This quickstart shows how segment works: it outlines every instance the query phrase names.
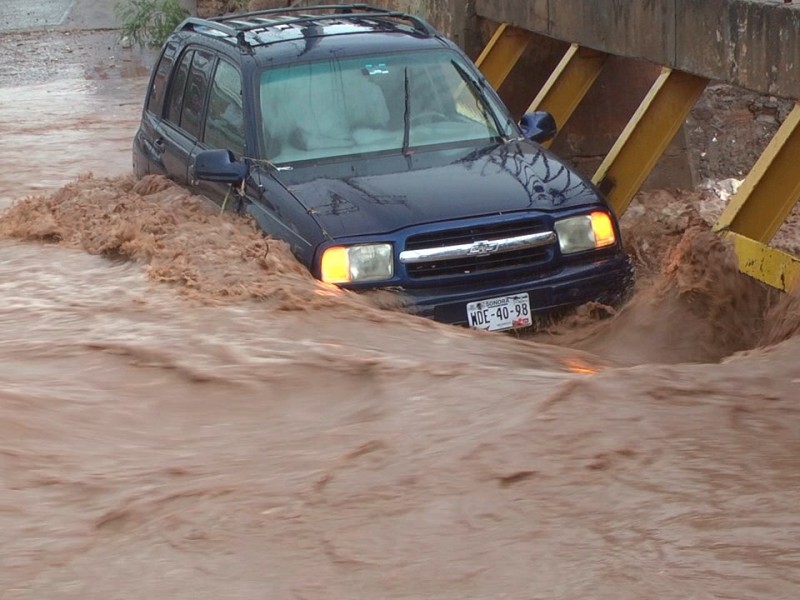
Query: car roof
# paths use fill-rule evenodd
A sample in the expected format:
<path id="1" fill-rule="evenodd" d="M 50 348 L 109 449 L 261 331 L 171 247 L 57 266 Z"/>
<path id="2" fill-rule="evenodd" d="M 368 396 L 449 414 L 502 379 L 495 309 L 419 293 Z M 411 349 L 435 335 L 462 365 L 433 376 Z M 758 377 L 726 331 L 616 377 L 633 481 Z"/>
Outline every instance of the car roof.
<path id="1" fill-rule="evenodd" d="M 420 18 L 401 12 L 377 8 L 364 4 L 342 4 L 265 10 L 208 19 L 188 18 L 177 28 L 179 32 L 193 32 L 228 43 L 256 57 L 257 62 L 272 62 L 277 59 L 294 60 L 301 58 L 311 61 L 319 55 L 329 55 L 335 51 L 337 56 L 358 54 L 378 50 L 387 52 L 447 45 L 445 41 L 433 27 Z"/>

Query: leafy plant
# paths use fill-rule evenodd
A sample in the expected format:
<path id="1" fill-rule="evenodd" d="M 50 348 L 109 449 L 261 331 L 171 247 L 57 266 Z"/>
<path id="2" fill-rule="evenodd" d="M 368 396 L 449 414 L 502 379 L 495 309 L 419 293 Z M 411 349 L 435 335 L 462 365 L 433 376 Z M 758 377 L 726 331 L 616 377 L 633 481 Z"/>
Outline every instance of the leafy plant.
<path id="1" fill-rule="evenodd" d="M 115 9 L 118 17 L 122 24 L 121 34 L 128 37 L 132 42 L 142 47 L 149 46 L 156 47 L 161 45 L 180 22 L 188 16 L 188 11 L 181 6 L 178 0 L 116 0 Z"/>

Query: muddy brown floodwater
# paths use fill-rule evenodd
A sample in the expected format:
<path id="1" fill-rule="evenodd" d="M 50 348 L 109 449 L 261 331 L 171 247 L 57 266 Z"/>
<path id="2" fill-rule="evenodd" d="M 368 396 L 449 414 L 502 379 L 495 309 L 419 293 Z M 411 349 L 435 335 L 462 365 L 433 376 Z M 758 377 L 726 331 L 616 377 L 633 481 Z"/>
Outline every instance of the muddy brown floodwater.
<path id="1" fill-rule="evenodd" d="M 134 81 L 66 81 L 0 90 L 0 199 L 20 198 L 0 218 L 0 599 L 411 598 L 451 599 L 796 598 L 800 595 L 800 384 L 800 302 L 771 294 L 737 274 L 728 249 L 710 234 L 691 197 L 644 196 L 626 219 L 630 249 L 639 262 L 639 280 L 631 301 L 611 319 L 605 307 L 589 307 L 533 336 L 490 335 L 437 324 L 385 308 L 386 298 L 356 296 L 318 284 L 298 268 L 281 244 L 262 239 L 249 223 L 217 214 L 200 200 L 156 177 L 137 183 L 128 176 L 129 150 L 144 82 Z"/>

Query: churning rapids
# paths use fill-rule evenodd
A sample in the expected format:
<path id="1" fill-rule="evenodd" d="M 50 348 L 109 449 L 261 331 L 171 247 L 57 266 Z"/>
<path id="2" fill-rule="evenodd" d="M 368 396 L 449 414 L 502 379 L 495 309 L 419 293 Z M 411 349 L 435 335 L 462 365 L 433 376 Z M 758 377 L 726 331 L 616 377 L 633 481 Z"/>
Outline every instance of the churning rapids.
<path id="1" fill-rule="evenodd" d="M 0 599 L 222 598 L 542 598 L 792 598 L 800 596 L 800 350 L 798 298 L 779 298 L 737 274 L 728 248 L 709 233 L 700 196 L 643 195 L 624 220 L 631 252 L 639 264 L 639 281 L 630 302 L 614 316 L 604 307 L 588 307 L 535 335 L 480 334 L 419 319 L 386 306 L 386 298 L 347 294 L 314 282 L 278 243 L 264 240 L 249 223 L 218 212 L 158 177 L 136 182 L 127 175 L 144 80 L 71 81 L 0 89 L 0 323 Z"/>

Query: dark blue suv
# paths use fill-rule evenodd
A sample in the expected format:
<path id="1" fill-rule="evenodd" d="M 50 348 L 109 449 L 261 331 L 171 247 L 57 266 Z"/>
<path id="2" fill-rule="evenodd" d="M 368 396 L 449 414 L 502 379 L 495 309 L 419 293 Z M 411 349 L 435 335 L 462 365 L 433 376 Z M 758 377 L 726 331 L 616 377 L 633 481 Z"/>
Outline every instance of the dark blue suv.
<path id="1" fill-rule="evenodd" d="M 320 280 L 356 290 L 391 289 L 408 299 L 410 311 L 444 321 L 492 331 L 531 326 L 533 314 L 594 300 L 613 303 L 630 281 L 630 264 L 621 247 L 618 222 L 594 186 L 538 143 L 555 136 L 555 123 L 548 113 L 531 113 L 518 126 L 472 62 L 453 44 L 418 17 L 359 4 L 268 10 L 208 20 L 187 18 L 168 39 L 154 69 L 133 154 L 135 175 L 164 174 L 227 209 L 250 215 L 269 236 L 287 241 L 297 258 Z"/>

